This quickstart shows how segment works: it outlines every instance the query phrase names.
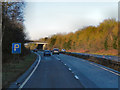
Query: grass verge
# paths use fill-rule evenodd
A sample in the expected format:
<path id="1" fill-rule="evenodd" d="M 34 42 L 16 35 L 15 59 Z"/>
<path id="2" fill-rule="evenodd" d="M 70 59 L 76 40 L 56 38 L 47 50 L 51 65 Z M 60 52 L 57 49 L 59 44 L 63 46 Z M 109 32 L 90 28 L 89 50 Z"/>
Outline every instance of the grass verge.
<path id="1" fill-rule="evenodd" d="M 79 50 L 68 50 L 68 52 L 70 52 L 83 53 L 93 54 L 102 55 L 107 55 L 118 56 L 118 50 L 117 49 L 105 50 L 104 49 L 97 51 L 85 50 L 81 50 L 77 49 Z"/>
<path id="2" fill-rule="evenodd" d="M 8 88 L 11 83 L 17 80 L 17 78 L 23 74 L 33 63 L 36 59 L 37 55 L 36 55 L 32 53 L 31 53 L 27 55 L 23 57 L 22 56 L 22 60 L 17 60 L 17 61 L 16 63 L 14 59 L 13 62 L 3 64 L 2 73 L 2 87 L 4 88 Z"/>

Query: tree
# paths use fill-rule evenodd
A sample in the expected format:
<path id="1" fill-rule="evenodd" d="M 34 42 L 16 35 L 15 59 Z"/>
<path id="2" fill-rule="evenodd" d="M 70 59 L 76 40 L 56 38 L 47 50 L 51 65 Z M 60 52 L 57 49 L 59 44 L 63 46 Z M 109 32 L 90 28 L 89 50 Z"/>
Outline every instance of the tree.
<path id="1" fill-rule="evenodd" d="M 104 43 L 105 50 L 108 50 L 108 46 L 107 37 Z"/>
<path id="2" fill-rule="evenodd" d="M 19 55 L 23 55 L 21 56 L 25 55 L 26 52 L 28 52 L 24 46 L 26 36 L 24 32 L 24 27 L 23 22 L 24 20 L 23 15 L 23 11 L 24 3 L 22 2 L 3 2 L 2 5 L 2 34 L 3 32 L 2 44 L 3 60 L 3 62 L 6 62 L 10 59 L 6 57 L 11 57 L 11 59 L 14 55 L 11 54 L 12 43 L 16 42 L 17 44 L 17 42 L 22 44 L 22 53 Z"/>

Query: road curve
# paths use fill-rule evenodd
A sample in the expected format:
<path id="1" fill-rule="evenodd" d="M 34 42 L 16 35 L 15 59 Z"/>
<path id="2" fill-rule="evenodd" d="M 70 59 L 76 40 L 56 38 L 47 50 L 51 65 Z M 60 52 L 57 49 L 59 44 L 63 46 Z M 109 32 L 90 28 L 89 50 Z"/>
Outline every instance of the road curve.
<path id="1" fill-rule="evenodd" d="M 47 56 L 43 57 L 43 55 L 40 63 L 38 67 L 34 73 L 24 86 L 23 88 L 83 88 L 83 86 L 74 76 L 63 63 L 56 59 L 55 56 Z"/>
<path id="2" fill-rule="evenodd" d="M 77 75 L 79 79 L 83 86 L 84 84 L 85 88 L 119 88 L 118 81 L 119 83 L 119 74 L 113 71 L 116 71 L 114 70 L 113 70 L 104 66 L 98 64 L 82 59 L 71 56 L 61 54 L 58 56 L 55 57 L 60 60 L 69 67 L 72 71 L 73 72 Z"/>

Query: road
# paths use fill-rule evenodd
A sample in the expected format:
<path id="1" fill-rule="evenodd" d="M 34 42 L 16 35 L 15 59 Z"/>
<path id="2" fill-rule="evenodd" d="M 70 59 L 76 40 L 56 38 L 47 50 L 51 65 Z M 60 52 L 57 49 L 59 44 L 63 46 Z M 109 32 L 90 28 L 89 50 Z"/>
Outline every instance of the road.
<path id="1" fill-rule="evenodd" d="M 77 80 L 74 76 L 66 67 L 67 66 L 62 65 L 64 64 L 62 63 L 53 56 L 47 56 L 43 57 L 43 55 L 40 63 L 38 67 L 34 73 L 24 86 L 23 88 L 83 88 L 82 84 L 78 81 L 80 80 Z"/>
<path id="2" fill-rule="evenodd" d="M 61 55 L 43 56 L 43 53 L 39 52 L 40 55 L 41 53 L 42 58 L 40 63 L 39 65 L 33 74 L 23 87 L 24 88 L 119 88 L 118 85 L 118 81 L 119 75 L 116 71 L 109 68 L 105 67 L 101 65 L 96 64 L 92 62 L 90 62 L 86 60 L 78 58 L 71 56 L 60 54 Z"/>
<path id="3" fill-rule="evenodd" d="M 58 58 L 62 60 L 64 64 L 65 63 L 70 69 L 71 67 L 72 72 L 76 73 L 74 74 L 78 76 L 81 83 L 87 88 L 118 88 L 118 83 L 119 77 L 118 73 L 116 73 L 117 71 L 111 69 L 106 67 L 92 62 L 82 59 L 71 56 L 69 56 L 61 54 L 61 55 L 56 58 Z"/>

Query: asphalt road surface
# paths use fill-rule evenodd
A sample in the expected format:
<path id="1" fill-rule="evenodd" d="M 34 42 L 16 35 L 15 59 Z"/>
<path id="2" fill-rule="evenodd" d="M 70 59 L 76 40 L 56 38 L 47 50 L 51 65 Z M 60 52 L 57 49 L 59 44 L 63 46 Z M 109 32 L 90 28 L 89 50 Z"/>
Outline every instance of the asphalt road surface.
<path id="1" fill-rule="evenodd" d="M 83 88 L 82 84 L 74 77 L 74 73 L 73 75 L 64 64 L 55 58 L 55 56 L 44 56 L 43 58 L 43 55 L 40 63 L 38 67 L 34 73 L 24 86 L 23 88 Z"/>
<path id="2" fill-rule="evenodd" d="M 109 68 L 92 62 L 82 59 L 71 56 L 65 55 L 64 54 L 48 56 L 43 56 L 43 53 L 40 52 L 38 53 L 42 55 L 41 61 L 39 65 L 33 74 L 23 87 L 24 88 L 119 88 L 118 82 L 120 76 L 117 71 L 114 70 Z"/>
<path id="3" fill-rule="evenodd" d="M 98 64 L 82 59 L 71 56 L 60 54 L 60 55 L 55 57 L 58 59 L 59 59 L 69 67 L 75 75 L 77 75 L 80 81 L 84 87 L 89 88 L 119 88 L 119 86 L 120 86 L 118 82 L 119 82 L 120 78 L 119 80 L 119 76 L 120 76 L 117 71 L 114 70 Z"/>

